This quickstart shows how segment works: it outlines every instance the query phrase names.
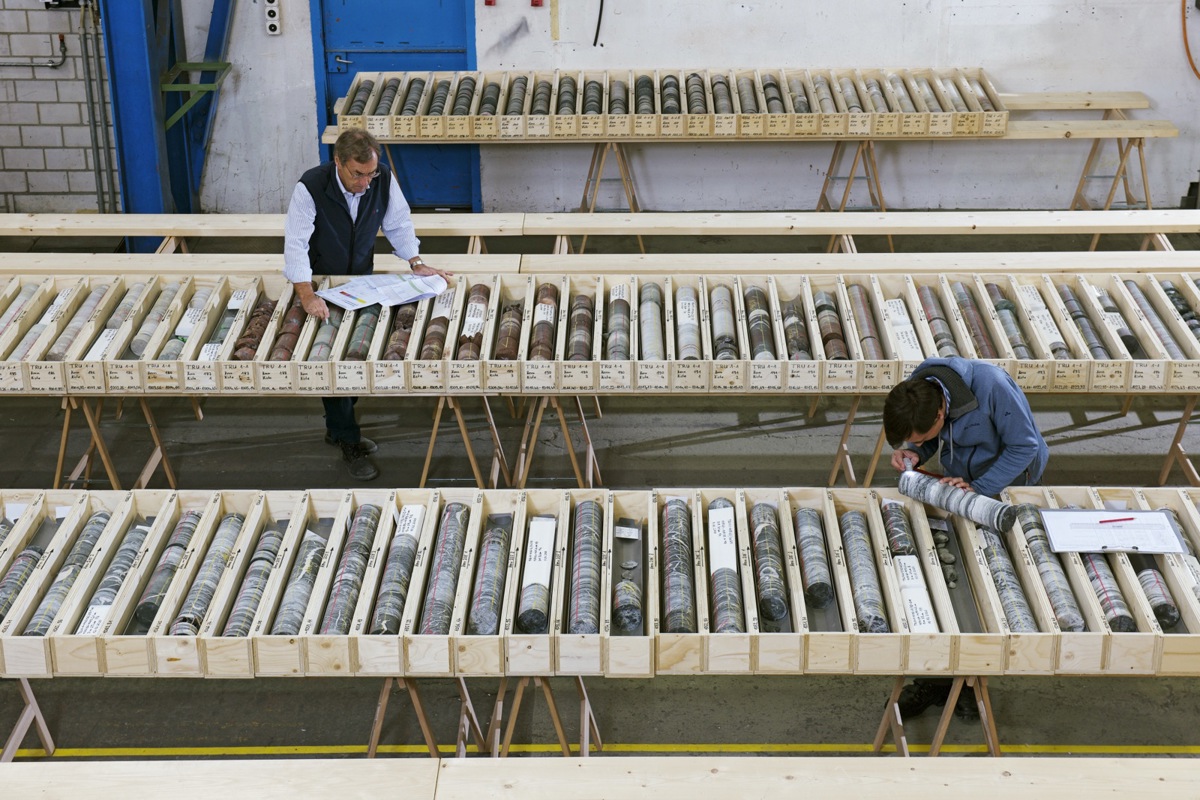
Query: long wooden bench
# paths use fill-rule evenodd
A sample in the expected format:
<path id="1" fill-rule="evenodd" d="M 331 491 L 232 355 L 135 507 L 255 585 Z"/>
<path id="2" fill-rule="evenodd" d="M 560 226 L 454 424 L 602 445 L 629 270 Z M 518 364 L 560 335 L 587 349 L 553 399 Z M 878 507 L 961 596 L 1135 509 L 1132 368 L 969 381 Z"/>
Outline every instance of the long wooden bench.
<path id="1" fill-rule="evenodd" d="M 553 236 L 556 254 L 568 252 L 567 239 L 571 236 L 847 236 L 861 235 L 996 236 L 1091 234 L 1117 234 L 1142 235 L 1144 248 L 1171 249 L 1167 234 L 1200 233 L 1200 214 L 1193 210 L 1146 209 L 1095 211 L 894 211 L 833 215 L 817 212 L 661 212 L 593 214 L 559 213 L 459 214 L 415 214 L 418 235 L 482 237 L 487 236 Z M 0 236 L 58 237 L 133 236 L 250 238 L 282 236 L 283 215 L 190 215 L 0 214 Z M 0 267 L 24 254 L 4 253 L 0 255 Z"/>
<path id="2" fill-rule="evenodd" d="M 784 236 L 803 235 L 852 237 L 861 235 L 981 236 L 1096 234 L 1127 234 L 1142 235 L 1142 248 L 1173 249 L 1165 234 L 1200 232 L 1200 213 L 1193 210 L 1155 210 L 1068 211 L 874 212 L 834 215 L 818 212 L 661 212 L 588 214 L 560 213 L 526 213 L 522 232 L 528 236 L 555 236 L 555 253 L 569 253 L 571 236 L 742 236 Z M 855 248 L 843 247 L 842 252 L 853 252 Z"/>
<path id="3" fill-rule="evenodd" d="M 159 252 L 171 252 L 181 247 L 187 238 L 210 237 L 283 237 L 284 214 L 205 214 L 183 215 L 123 214 L 49 214 L 13 213 L 0 215 L 0 236 L 47 237 L 138 236 L 163 237 Z M 413 220 L 417 237 L 467 237 L 469 254 L 486 253 L 485 237 L 521 235 L 523 213 L 489 213 L 467 214 L 441 213 L 413 213 Z"/>
<path id="4" fill-rule="evenodd" d="M 1200 789 L 1200 780 L 1191 760 L 1159 758 L 1016 758 L 997 763 L 970 759 L 896 760 L 824 757 L 690 757 L 589 759 L 449 760 L 438 763 L 398 759 L 373 762 L 341 759 L 234 760 L 19 763 L 4 767 L 5 781 L 15 797 L 36 796 L 54 800 L 70 800 L 82 796 L 103 800 L 156 795 L 167 785 L 178 800 L 210 800 L 215 791 L 232 798 L 249 797 L 266 800 L 382 795 L 403 786 L 405 797 L 414 800 L 475 800 L 486 797 L 556 800 L 613 796 L 638 800 L 755 800 L 791 796 L 802 786 L 806 797 L 817 799 L 852 797 L 868 800 L 959 800 L 963 795 L 988 800 L 1006 800 L 1015 796 L 1037 800 L 1056 800 L 1082 792 L 1148 798 L 1193 797 Z"/>

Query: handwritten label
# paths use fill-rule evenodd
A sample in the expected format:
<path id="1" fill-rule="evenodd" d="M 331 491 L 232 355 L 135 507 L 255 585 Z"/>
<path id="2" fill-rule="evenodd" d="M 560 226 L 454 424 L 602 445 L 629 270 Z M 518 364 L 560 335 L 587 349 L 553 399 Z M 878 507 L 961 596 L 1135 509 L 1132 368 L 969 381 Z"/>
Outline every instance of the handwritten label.
<path id="1" fill-rule="evenodd" d="M 737 553 L 736 530 L 733 507 L 710 509 L 708 519 L 708 547 L 710 572 L 715 572 L 720 569 L 727 568 L 737 571 Z"/>
<path id="2" fill-rule="evenodd" d="M 530 522 L 525 549 L 525 565 L 523 576 L 522 588 L 539 584 L 548 586 L 550 581 L 553 551 L 557 520 L 552 516 L 536 516 Z"/>
<path id="3" fill-rule="evenodd" d="M 477 303 L 470 303 L 467 307 L 466 314 L 464 318 L 461 336 L 472 337 L 482 332 L 487 312 L 487 308 L 485 304 Z"/>
<path id="4" fill-rule="evenodd" d="M 891 323 L 897 351 L 900 358 L 906 360 L 918 361 L 923 359 L 923 352 L 916 332 L 903 299 L 899 298 L 885 300 L 886 313 Z"/>
<path id="5" fill-rule="evenodd" d="M 86 354 L 83 360 L 88 361 L 96 361 L 101 360 L 108 347 L 117 336 L 117 330 L 111 329 L 105 329 L 98 337 Z"/>
<path id="6" fill-rule="evenodd" d="M 534 324 L 543 323 L 554 323 L 556 315 L 556 311 L 553 305 L 546 303 L 538 303 L 535 307 L 533 315 Z"/>
<path id="7" fill-rule="evenodd" d="M 451 288 L 438 295 L 435 299 L 431 313 L 431 319 L 442 317 L 449 318 L 453 305 L 453 301 L 456 289 Z"/>
<path id="8" fill-rule="evenodd" d="M 622 283 L 617 283 L 610 290 L 610 303 L 619 300 L 629 301 L 630 292 L 628 284 Z"/>
<path id="9" fill-rule="evenodd" d="M 185 312 L 177 324 L 174 332 L 175 336 L 179 337 L 185 340 L 192 334 L 197 324 L 203 316 L 203 309 L 189 307 Z"/>
<path id="10" fill-rule="evenodd" d="M 102 605 L 90 606 L 85 613 L 78 626 L 75 632 L 76 635 L 97 635 L 100 633 L 104 623 L 112 606 L 110 604 Z"/>

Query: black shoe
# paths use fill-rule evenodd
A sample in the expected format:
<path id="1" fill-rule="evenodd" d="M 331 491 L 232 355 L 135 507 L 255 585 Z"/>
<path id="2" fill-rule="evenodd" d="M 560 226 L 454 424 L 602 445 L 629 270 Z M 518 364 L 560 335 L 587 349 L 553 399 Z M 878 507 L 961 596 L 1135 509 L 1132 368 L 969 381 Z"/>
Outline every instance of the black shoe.
<path id="1" fill-rule="evenodd" d="M 347 466 L 349 474 L 356 480 L 367 481 L 375 479 L 379 474 L 379 470 L 369 457 L 363 442 L 353 444 L 341 443 L 342 457 Z"/>
<path id="2" fill-rule="evenodd" d="M 958 719 L 966 721 L 975 721 L 979 719 L 979 715 L 978 706 L 975 699 L 974 692 L 968 687 L 964 686 L 962 691 L 957 699 L 953 713 Z"/>
<path id="3" fill-rule="evenodd" d="M 898 700 L 898 705 L 902 718 L 910 718 L 918 716 L 931 706 L 944 706 L 949 694 L 949 686 L 933 683 L 915 682 L 904 686 Z"/>
<path id="4" fill-rule="evenodd" d="M 373 454 L 377 452 L 378 448 L 375 442 L 365 437 L 361 437 L 359 443 L 364 447 L 367 454 Z M 325 443 L 329 445 L 338 445 L 342 443 L 334 440 L 330 434 L 327 431 L 324 437 Z"/>

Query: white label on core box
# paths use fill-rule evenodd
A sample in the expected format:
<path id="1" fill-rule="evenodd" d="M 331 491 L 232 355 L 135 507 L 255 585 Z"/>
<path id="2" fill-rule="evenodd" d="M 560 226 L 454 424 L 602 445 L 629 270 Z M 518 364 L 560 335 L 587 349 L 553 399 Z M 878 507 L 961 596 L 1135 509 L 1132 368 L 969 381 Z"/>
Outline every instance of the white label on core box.
<path id="1" fill-rule="evenodd" d="M 614 525 L 614 537 L 627 540 L 636 541 L 640 540 L 640 530 L 634 527 L 618 525 Z"/>
<path id="2" fill-rule="evenodd" d="M 553 556 L 553 551 L 557 520 L 552 516 L 536 516 L 530 522 L 525 551 L 525 565 L 522 583 L 522 589 L 535 585 L 549 586 Z"/>
<path id="3" fill-rule="evenodd" d="M 689 324 L 698 325 L 698 309 L 696 300 L 677 300 L 676 308 L 677 318 L 677 325 L 681 326 Z"/>
<path id="4" fill-rule="evenodd" d="M 435 319 L 439 317 L 449 317 L 452 309 L 455 289 L 451 288 L 436 297 L 431 314 L 431 319 Z"/>
<path id="5" fill-rule="evenodd" d="M 110 344 L 117 337 L 117 330 L 113 329 L 105 329 L 100 335 L 84 357 L 84 361 L 96 361 L 100 360 Z"/>
<path id="6" fill-rule="evenodd" d="M 1061 332 L 1036 287 L 1031 285 L 1024 284 L 1017 287 L 1018 294 L 1024 301 L 1028 308 L 1028 317 L 1032 325 L 1050 345 L 1059 342 L 1065 343 Z"/>
<path id="7" fill-rule="evenodd" d="M 465 314 L 461 336 L 472 337 L 482 332 L 487 311 L 486 305 L 478 303 L 469 303 Z"/>
<path id="8" fill-rule="evenodd" d="M 425 506 L 409 504 L 395 511 L 394 515 L 395 523 L 394 537 L 398 537 L 402 535 L 412 536 L 414 538 L 418 538 L 425 511 Z"/>
<path id="9" fill-rule="evenodd" d="M 610 291 L 610 302 L 620 300 L 629 301 L 629 289 L 628 284 L 620 283 L 613 286 Z"/>
<path id="10" fill-rule="evenodd" d="M 708 521 L 708 545 L 710 574 L 725 567 L 737 572 L 738 562 L 734 508 L 729 507 L 709 510 Z"/>
<path id="11" fill-rule="evenodd" d="M 534 310 L 533 319 L 534 324 L 545 322 L 553 324 L 557 314 L 555 307 L 547 303 L 537 303 Z"/>
<path id="12" fill-rule="evenodd" d="M 909 316 L 907 308 L 902 299 L 896 298 L 884 301 L 889 313 L 899 356 L 902 360 L 918 361 L 923 359 L 923 354 L 917 334 Z"/>
<path id="13" fill-rule="evenodd" d="M 203 309 L 199 308 L 188 308 L 183 315 L 176 327 L 174 332 L 175 336 L 185 339 L 191 335 L 196 325 L 203 316 Z"/>
<path id="14" fill-rule="evenodd" d="M 104 623 L 112 606 L 109 604 L 104 605 L 90 606 L 86 611 L 83 617 L 74 633 L 77 635 L 95 635 L 99 634 Z"/>
<path id="15" fill-rule="evenodd" d="M 249 293 L 247 289 L 241 289 L 232 293 L 225 309 L 234 310 L 240 310 L 248 297 Z"/>
<path id="16" fill-rule="evenodd" d="M 48 324 L 57 318 L 66 301 L 68 293 L 64 291 L 57 295 L 45 311 L 37 324 Z"/>
<path id="17" fill-rule="evenodd" d="M 198 357 L 198 361 L 212 361 L 216 359 L 220 352 L 221 348 L 221 343 L 210 343 L 202 346 Z"/>
<path id="18" fill-rule="evenodd" d="M 924 587 L 901 587 L 901 596 L 906 617 L 911 631 L 915 633 L 935 633 L 939 630 L 928 595 Z"/>

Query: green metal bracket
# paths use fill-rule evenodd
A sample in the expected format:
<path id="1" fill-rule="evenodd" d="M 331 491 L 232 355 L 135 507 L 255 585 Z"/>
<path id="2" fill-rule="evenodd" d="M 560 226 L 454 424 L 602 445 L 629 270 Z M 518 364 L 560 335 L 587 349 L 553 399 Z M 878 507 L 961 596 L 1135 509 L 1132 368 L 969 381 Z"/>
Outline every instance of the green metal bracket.
<path id="1" fill-rule="evenodd" d="M 177 122 L 203 97 L 205 92 L 216 92 L 231 69 L 231 62 L 176 62 L 163 77 L 159 88 L 164 92 L 190 92 L 190 97 L 166 120 L 165 129 L 169 129 Z M 216 77 L 213 83 L 202 83 L 176 82 L 183 73 L 193 71 L 214 72 Z"/>

